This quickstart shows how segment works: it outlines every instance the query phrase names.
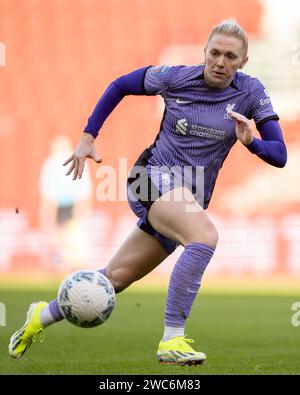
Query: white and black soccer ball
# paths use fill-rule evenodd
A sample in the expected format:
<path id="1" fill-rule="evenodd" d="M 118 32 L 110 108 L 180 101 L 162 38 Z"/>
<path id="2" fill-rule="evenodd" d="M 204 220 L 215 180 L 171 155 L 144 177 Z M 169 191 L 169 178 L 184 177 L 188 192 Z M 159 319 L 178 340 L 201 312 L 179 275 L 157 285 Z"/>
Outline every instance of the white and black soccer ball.
<path id="1" fill-rule="evenodd" d="M 107 277 L 97 271 L 81 270 L 70 274 L 60 285 L 57 296 L 58 304 L 62 314 L 69 322 L 77 326 L 85 328 L 89 328 L 97 326 L 105 322 L 113 311 L 116 303 L 116 298 L 114 289 Z"/>

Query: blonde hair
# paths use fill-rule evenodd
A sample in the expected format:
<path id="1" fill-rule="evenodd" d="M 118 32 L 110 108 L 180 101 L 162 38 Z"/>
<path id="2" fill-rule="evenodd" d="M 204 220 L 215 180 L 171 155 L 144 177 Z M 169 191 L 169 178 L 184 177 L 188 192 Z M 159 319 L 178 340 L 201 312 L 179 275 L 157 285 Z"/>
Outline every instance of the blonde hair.
<path id="1" fill-rule="evenodd" d="M 210 41 L 214 34 L 224 34 L 231 35 L 238 38 L 242 40 L 244 49 L 245 50 L 245 54 L 247 54 L 248 48 L 248 36 L 246 32 L 237 22 L 235 18 L 232 18 L 224 20 L 214 27 L 208 38 L 208 42 Z"/>

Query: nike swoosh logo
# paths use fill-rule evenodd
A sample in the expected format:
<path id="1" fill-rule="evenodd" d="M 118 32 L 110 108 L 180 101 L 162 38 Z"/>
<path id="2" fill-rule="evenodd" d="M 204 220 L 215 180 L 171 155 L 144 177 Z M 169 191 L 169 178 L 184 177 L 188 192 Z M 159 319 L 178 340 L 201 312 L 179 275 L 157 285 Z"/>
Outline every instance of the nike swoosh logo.
<path id="1" fill-rule="evenodd" d="M 192 101 L 188 101 L 177 99 L 176 98 L 176 103 L 179 104 L 190 104 L 194 102 Z"/>
<path id="2" fill-rule="evenodd" d="M 193 290 L 189 288 L 187 288 L 187 292 L 192 293 L 198 293 L 198 291 L 197 290 Z"/>

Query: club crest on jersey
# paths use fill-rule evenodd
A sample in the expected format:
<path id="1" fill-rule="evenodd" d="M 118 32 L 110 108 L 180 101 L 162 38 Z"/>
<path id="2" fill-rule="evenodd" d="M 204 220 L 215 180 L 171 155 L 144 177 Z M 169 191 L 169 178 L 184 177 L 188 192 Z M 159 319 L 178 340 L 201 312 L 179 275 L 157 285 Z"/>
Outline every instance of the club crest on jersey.
<path id="1" fill-rule="evenodd" d="M 229 113 L 230 111 L 234 111 L 232 110 L 234 109 L 236 104 L 235 103 L 229 104 L 231 103 L 227 104 L 225 111 L 226 111 L 224 115 L 224 119 L 232 119 L 231 115 Z"/>

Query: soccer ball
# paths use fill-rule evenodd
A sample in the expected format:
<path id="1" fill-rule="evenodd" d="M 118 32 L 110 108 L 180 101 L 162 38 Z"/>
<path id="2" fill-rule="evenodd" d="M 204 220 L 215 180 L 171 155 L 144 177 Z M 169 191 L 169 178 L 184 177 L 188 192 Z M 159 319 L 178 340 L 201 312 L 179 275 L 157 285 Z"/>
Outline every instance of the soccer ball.
<path id="1" fill-rule="evenodd" d="M 112 312 L 115 306 L 116 300 L 114 288 L 108 279 L 104 275 L 97 271 L 81 270 L 70 274 L 62 283 L 59 288 L 57 296 L 58 304 L 62 314 L 69 322 L 79 327 L 88 328 L 94 327 L 104 323 L 108 318 Z"/>

